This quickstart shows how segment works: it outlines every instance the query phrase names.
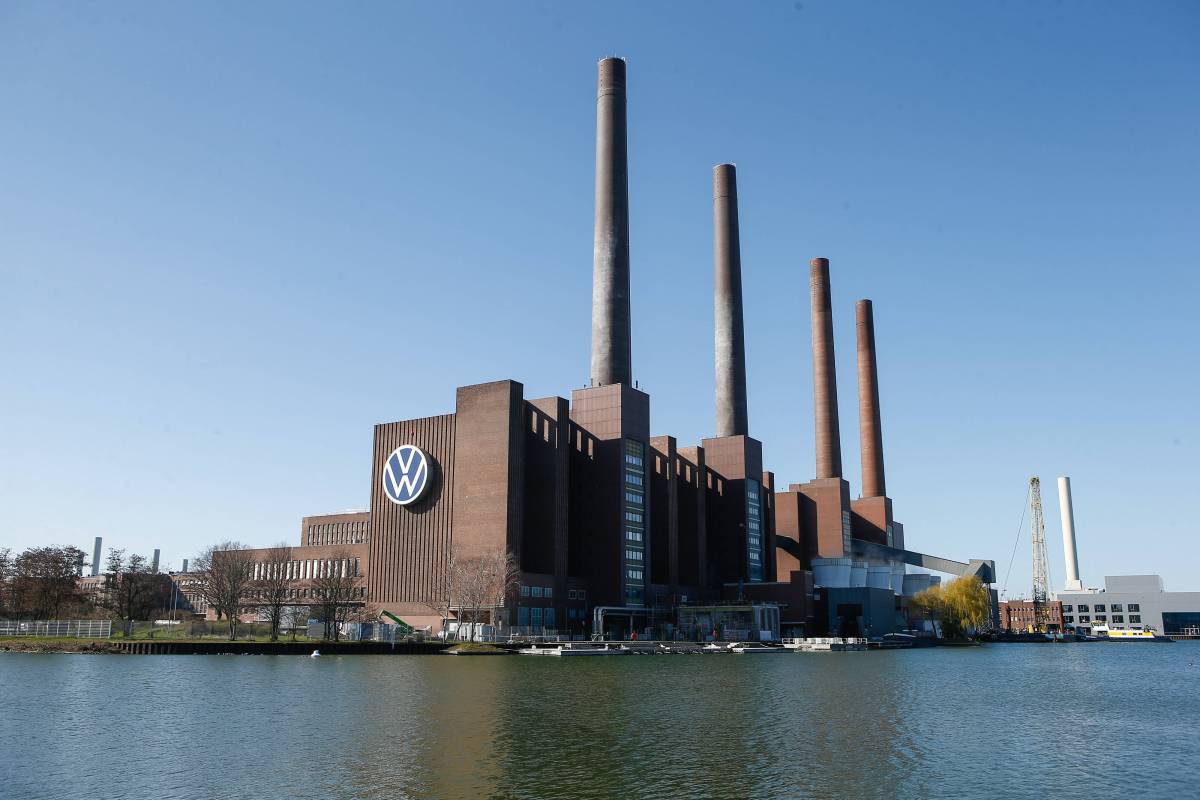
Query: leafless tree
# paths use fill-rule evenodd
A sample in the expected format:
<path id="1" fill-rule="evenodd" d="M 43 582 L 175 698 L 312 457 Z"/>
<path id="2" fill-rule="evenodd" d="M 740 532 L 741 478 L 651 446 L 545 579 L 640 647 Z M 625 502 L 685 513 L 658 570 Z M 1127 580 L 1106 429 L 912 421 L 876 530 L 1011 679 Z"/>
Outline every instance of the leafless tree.
<path id="1" fill-rule="evenodd" d="M 296 641 L 296 633 L 298 628 L 306 625 L 309 618 L 310 612 L 308 606 L 294 605 L 290 605 L 284 608 L 284 622 L 291 630 L 292 641 Z"/>
<path id="2" fill-rule="evenodd" d="M 453 606 L 452 601 L 455 596 L 454 581 L 456 574 L 455 548 L 451 547 L 446 562 L 437 567 L 432 578 L 431 607 L 441 616 L 443 636 L 447 635 L 448 627 L 448 621 L 452 613 Z"/>
<path id="3" fill-rule="evenodd" d="M 10 582 L 12 575 L 13 563 L 10 548 L 0 548 L 0 618 L 4 618 L 9 612 L 11 604 L 11 586 Z"/>
<path id="4" fill-rule="evenodd" d="M 520 578 L 519 564 L 513 553 L 495 550 L 481 555 L 459 560 L 454 572 L 453 589 L 456 594 L 453 605 L 464 612 L 470 611 L 470 630 L 469 640 L 474 640 L 480 618 L 485 610 L 494 622 L 495 610 L 505 606 L 507 599 L 519 584 Z M 462 621 L 458 629 L 462 630 Z"/>
<path id="5" fill-rule="evenodd" d="M 134 620 L 144 619 L 157 607 L 161 605 L 164 593 L 169 591 L 169 577 L 151 572 L 151 563 L 141 555 L 133 554 L 126 558 L 124 550 L 110 549 L 106 565 L 106 580 L 101 604 L 122 622 L 125 635 L 131 635 Z"/>
<path id="6" fill-rule="evenodd" d="M 257 577 L 254 581 L 251 590 L 262 619 L 269 623 L 271 641 L 276 641 L 282 624 L 285 609 L 292 596 L 292 581 L 288 574 L 289 565 L 293 557 L 291 548 L 282 543 L 267 551 L 257 568 Z"/>
<path id="7" fill-rule="evenodd" d="M 44 619 L 57 619 L 65 611 L 75 611 L 83 599 L 77 585 L 79 565 L 85 554 L 76 547 L 39 547 L 27 549 L 11 561 L 11 582 L 8 586 L 9 601 L 18 616 L 27 616 Z"/>
<path id="8" fill-rule="evenodd" d="M 200 591 L 206 602 L 216 612 L 218 619 L 227 618 L 230 640 L 236 639 L 239 616 L 247 607 L 253 575 L 253 560 L 248 546 L 236 542 L 226 541 L 205 550 L 197 559 L 193 571 L 198 573 Z"/>
<path id="9" fill-rule="evenodd" d="M 340 624 L 351 620 L 355 613 L 363 604 L 362 577 L 357 574 L 356 561 L 348 551 L 337 551 L 330 558 L 319 563 L 317 576 L 312 580 L 311 587 L 313 605 L 317 609 L 324 624 L 324 638 L 336 641 L 340 638 Z"/>

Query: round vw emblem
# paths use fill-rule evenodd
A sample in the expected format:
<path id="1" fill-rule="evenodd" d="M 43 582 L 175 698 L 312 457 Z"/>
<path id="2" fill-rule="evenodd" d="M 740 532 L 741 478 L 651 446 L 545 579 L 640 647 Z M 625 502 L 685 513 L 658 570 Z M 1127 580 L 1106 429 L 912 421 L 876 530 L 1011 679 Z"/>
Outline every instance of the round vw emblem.
<path id="1" fill-rule="evenodd" d="M 384 493 L 391 502 L 400 505 L 408 505 L 420 498 L 428 487 L 429 479 L 429 469 L 428 460 L 424 452 L 414 445 L 402 445 L 394 450 L 385 462 L 382 479 Z"/>

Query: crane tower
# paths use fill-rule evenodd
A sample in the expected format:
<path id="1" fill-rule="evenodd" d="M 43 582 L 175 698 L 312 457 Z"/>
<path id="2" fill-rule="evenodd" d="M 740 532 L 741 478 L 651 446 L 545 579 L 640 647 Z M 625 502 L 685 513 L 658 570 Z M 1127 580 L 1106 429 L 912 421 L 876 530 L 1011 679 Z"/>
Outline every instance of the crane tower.
<path id="1" fill-rule="evenodd" d="M 1033 586 L 1034 624 L 1037 631 L 1044 632 L 1048 630 L 1051 617 L 1048 606 L 1049 600 L 1049 582 L 1047 570 L 1047 558 L 1042 504 L 1040 490 L 1040 479 L 1035 476 L 1030 478 L 1031 534 L 1033 553 Z"/>

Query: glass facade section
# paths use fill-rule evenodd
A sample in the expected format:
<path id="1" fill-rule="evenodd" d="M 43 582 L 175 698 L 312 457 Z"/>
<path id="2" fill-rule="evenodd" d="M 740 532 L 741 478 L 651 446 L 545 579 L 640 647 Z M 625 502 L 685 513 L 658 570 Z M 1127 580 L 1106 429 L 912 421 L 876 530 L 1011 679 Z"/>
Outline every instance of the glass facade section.
<path id="1" fill-rule="evenodd" d="M 645 520 L 648 505 L 645 489 L 645 445 L 640 441 L 625 439 L 624 444 L 623 478 L 625 505 L 625 542 L 623 566 L 624 601 L 627 606 L 644 606 L 646 593 L 645 562 Z"/>
<path id="2" fill-rule="evenodd" d="M 842 515 L 843 551 L 844 555 L 850 556 L 852 549 L 851 540 L 852 536 L 851 517 L 849 511 L 844 511 Z"/>
<path id="3" fill-rule="evenodd" d="M 747 523 L 746 532 L 748 567 L 749 581 L 762 581 L 764 576 L 765 550 L 763 540 L 761 498 L 761 488 L 758 482 L 749 478 L 746 482 L 747 492 Z"/>

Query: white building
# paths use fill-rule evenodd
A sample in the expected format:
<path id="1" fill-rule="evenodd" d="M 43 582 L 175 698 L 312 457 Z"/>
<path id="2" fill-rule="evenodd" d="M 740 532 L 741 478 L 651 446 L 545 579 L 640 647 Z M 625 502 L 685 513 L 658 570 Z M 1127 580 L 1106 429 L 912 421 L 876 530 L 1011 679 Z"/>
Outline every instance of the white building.
<path id="1" fill-rule="evenodd" d="M 1164 590 L 1162 578 L 1157 575 L 1130 575 L 1126 576 L 1105 576 L 1103 589 L 1088 589 L 1081 591 L 1059 591 L 1058 598 L 1063 604 L 1063 619 L 1065 628 L 1089 628 L 1096 625 L 1105 625 L 1114 630 L 1144 629 L 1167 635 L 1200 635 L 1200 592 L 1168 592 Z"/>

